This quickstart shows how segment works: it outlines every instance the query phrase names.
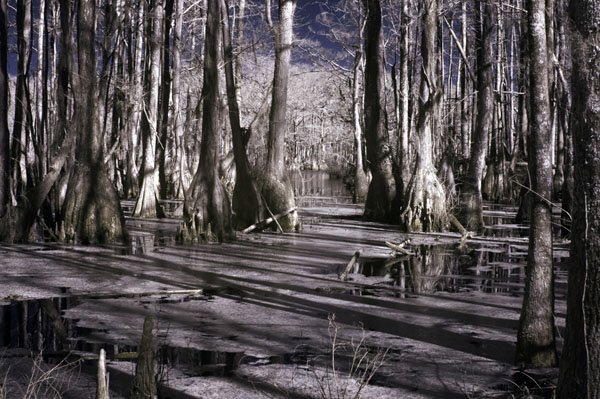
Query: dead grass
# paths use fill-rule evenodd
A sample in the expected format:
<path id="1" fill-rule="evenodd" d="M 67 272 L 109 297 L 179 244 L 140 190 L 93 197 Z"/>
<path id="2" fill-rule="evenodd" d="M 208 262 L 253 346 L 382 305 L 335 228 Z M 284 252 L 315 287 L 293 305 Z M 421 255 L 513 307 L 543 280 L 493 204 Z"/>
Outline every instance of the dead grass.
<path id="1" fill-rule="evenodd" d="M 321 399 L 360 399 L 365 388 L 372 380 L 384 361 L 389 349 L 378 348 L 374 350 L 368 347 L 366 343 L 366 331 L 361 327 L 361 335 L 357 341 L 353 336 L 349 342 L 339 342 L 339 327 L 335 321 L 335 313 L 328 316 L 329 323 L 328 330 L 331 343 L 330 363 L 325 370 L 320 371 L 316 369 L 313 370 Z M 350 363 L 348 368 L 339 365 L 340 355 L 344 356 L 349 355 Z"/>
<path id="2" fill-rule="evenodd" d="M 45 363 L 41 352 L 36 354 L 31 353 L 31 367 L 29 372 L 24 375 L 22 371 L 18 371 L 10 368 L 9 366 L 2 377 L 2 383 L 0 386 L 0 399 L 8 399 L 18 397 L 24 399 L 60 399 L 72 386 L 73 382 L 78 376 L 80 360 L 72 361 L 66 357 L 60 360 L 57 364 L 51 365 Z"/>

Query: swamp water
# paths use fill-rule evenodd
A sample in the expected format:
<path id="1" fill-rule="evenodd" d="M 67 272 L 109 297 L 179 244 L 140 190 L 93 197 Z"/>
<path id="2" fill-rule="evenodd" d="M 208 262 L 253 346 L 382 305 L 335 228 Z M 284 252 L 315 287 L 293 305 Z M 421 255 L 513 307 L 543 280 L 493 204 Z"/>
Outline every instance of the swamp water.
<path id="1" fill-rule="evenodd" d="M 135 367 L 131 357 L 139 344 L 144 316 L 155 318 L 155 338 L 164 397 L 205 398 L 320 397 L 324 388 L 334 393 L 361 391 L 362 397 L 397 398 L 509 397 L 514 393 L 512 360 L 522 294 L 527 247 L 525 227 L 513 224 L 513 210 L 490 205 L 485 209 L 489 225 L 485 236 L 474 237 L 459 249 L 461 237 L 455 233 L 405 234 L 390 226 L 360 221 L 361 208 L 334 197 L 306 203 L 299 211 L 305 230 L 299 234 L 254 233 L 230 243 L 183 246 L 174 244 L 177 219 L 149 220 L 127 218 L 133 238 L 132 249 L 56 245 L 0 246 L 0 278 L 3 283 L 0 342 L 7 361 L 23 351 L 36 353 L 40 348 L 50 363 L 70 354 L 86 360 L 79 378 L 87 377 L 89 394 L 94 388 L 94 357 L 101 347 L 107 349 L 114 397 L 126 397 Z M 557 328 L 564 326 L 564 307 L 566 242 L 556 242 L 554 255 L 557 274 Z M 364 382 L 351 366 L 357 355 L 367 354 L 377 367 L 370 379 Z M 409 256 L 392 257 L 384 241 L 397 243 L 409 239 Z M 356 250 L 363 252 L 344 282 L 339 278 Z"/>

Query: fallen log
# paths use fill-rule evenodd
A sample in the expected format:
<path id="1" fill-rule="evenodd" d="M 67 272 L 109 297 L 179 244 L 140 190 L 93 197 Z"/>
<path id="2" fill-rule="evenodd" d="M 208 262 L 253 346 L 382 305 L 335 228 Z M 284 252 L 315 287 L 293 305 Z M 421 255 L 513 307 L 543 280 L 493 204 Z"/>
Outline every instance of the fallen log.
<path id="1" fill-rule="evenodd" d="M 457 231 L 463 235 L 465 234 L 466 230 L 464 227 L 453 214 L 449 214 L 449 221 L 450 223 Z"/>
<path id="2" fill-rule="evenodd" d="M 298 207 L 292 207 L 292 208 L 273 216 L 258 222 L 242 230 L 242 233 L 247 233 L 251 232 L 255 230 L 262 230 L 275 221 L 295 211 Z"/>
<path id="3" fill-rule="evenodd" d="M 354 254 L 348 263 L 344 271 L 340 276 L 340 280 L 345 281 L 346 281 L 347 278 L 350 271 L 362 253 L 362 249 L 358 249 Z"/>

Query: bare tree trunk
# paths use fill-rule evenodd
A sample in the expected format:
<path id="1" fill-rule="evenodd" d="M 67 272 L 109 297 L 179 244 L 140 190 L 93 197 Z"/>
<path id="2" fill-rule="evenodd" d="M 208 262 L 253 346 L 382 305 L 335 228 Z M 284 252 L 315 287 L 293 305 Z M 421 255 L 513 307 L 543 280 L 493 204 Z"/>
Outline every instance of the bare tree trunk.
<path id="1" fill-rule="evenodd" d="M 47 51 L 45 44 L 46 31 L 45 27 L 46 17 L 46 0 L 40 0 L 38 5 L 39 9 L 39 16 L 37 22 L 37 59 L 35 85 L 35 132 L 37 144 L 36 150 L 38 161 L 38 172 L 40 176 L 44 176 L 46 172 L 46 145 L 45 124 L 45 109 L 44 104 L 45 98 L 44 94 L 48 92 L 44 88 L 46 84 L 45 78 L 48 74 L 44 71 L 47 69 L 46 59 Z"/>
<path id="2" fill-rule="evenodd" d="M 160 138 L 157 148 L 159 187 L 160 198 L 166 199 L 168 195 L 167 163 L 169 143 L 169 100 L 171 89 L 171 74 L 169 69 L 170 63 L 170 43 L 171 21 L 173 13 L 173 6 L 174 0 L 166 0 L 163 25 L 162 67 L 162 75 L 160 91 L 160 101 L 158 119 L 158 131 Z"/>
<path id="3" fill-rule="evenodd" d="M 369 183 L 367 174 L 365 172 L 365 167 L 363 159 L 363 135 L 360 108 L 361 104 L 360 85 L 360 70 L 363 58 L 362 51 L 357 50 L 355 57 L 353 70 L 352 91 L 353 123 L 354 130 L 355 148 L 356 159 L 354 188 L 353 201 L 356 203 L 365 201 L 367 196 Z"/>
<path id="4" fill-rule="evenodd" d="M 397 216 L 397 210 L 393 209 L 393 205 L 396 194 L 396 186 L 392 168 L 392 157 L 388 134 L 385 125 L 385 112 L 383 104 L 385 84 L 384 79 L 382 22 L 381 5 L 379 0 L 363 0 L 366 9 L 365 60 L 364 115 L 365 119 L 365 135 L 367 147 L 367 160 L 372 176 L 365 205 L 364 220 L 392 223 Z"/>
<path id="5" fill-rule="evenodd" d="M 567 71 L 572 71 L 571 63 L 572 57 L 569 42 L 567 38 L 568 20 L 566 13 L 567 0 L 559 0 L 557 8 L 557 28 L 559 37 L 558 41 L 560 50 L 557 67 L 559 79 L 560 104 L 558 108 L 559 120 L 559 129 L 564 138 L 564 147 L 562 152 L 563 164 L 563 183 L 560 189 L 562 202 L 561 223 L 562 234 L 569 237 L 572 220 L 574 184 L 573 167 L 573 140 L 571 126 L 571 108 L 572 100 L 571 93 L 570 76 L 566 75 Z"/>
<path id="6" fill-rule="evenodd" d="M 160 75 L 160 54 L 161 44 L 162 6 L 163 2 L 159 0 L 152 0 L 148 14 L 151 18 L 148 27 L 148 33 L 150 49 L 145 85 L 146 97 L 141 117 L 141 131 L 143 138 L 143 156 L 141 172 L 141 188 L 132 213 L 136 217 L 162 217 L 163 213 L 158 200 L 158 195 L 156 163 L 156 149 L 158 130 L 158 110 Z"/>
<path id="7" fill-rule="evenodd" d="M 133 50 L 133 60 L 132 73 L 130 77 L 130 84 L 133 92 L 129 102 L 131 104 L 129 110 L 127 129 L 127 164 L 126 179 L 127 185 L 126 195 L 129 197 L 137 197 L 139 194 L 139 187 L 137 155 L 138 154 L 142 109 L 144 102 L 143 86 L 142 79 L 143 81 L 144 39 L 144 29 L 145 1 L 140 1 L 138 10 L 131 10 L 132 16 L 132 25 L 135 26 L 135 45 Z"/>
<path id="8" fill-rule="evenodd" d="M 16 197 L 24 194 L 27 187 L 27 139 L 28 131 L 31 127 L 29 118 L 30 112 L 30 97 L 27 85 L 31 55 L 31 33 L 32 29 L 31 8 L 31 0 L 17 0 L 17 23 L 18 69 L 14 108 L 15 110 L 12 137 L 11 159 L 12 163 L 11 167 L 13 182 Z"/>
<path id="9" fill-rule="evenodd" d="M 476 14 L 477 54 L 477 83 L 478 99 L 476 125 L 473 133 L 470 160 L 462 192 L 462 201 L 460 213 L 460 219 L 466 229 L 479 231 L 483 229 L 482 202 L 482 180 L 488 143 L 494 108 L 493 97 L 492 67 L 494 62 L 493 56 L 494 26 L 493 18 L 494 14 L 494 5 L 490 2 L 478 0 L 475 5 Z M 479 17 L 483 6 L 483 18 Z"/>
<path id="10" fill-rule="evenodd" d="M 397 187 L 397 195 L 406 195 L 405 190 L 409 183 L 410 177 L 410 149 L 409 145 L 410 133 L 410 116 L 409 103 L 410 97 L 409 76 L 410 72 L 409 67 L 410 30 L 409 21 L 410 0 L 402 0 L 401 34 L 399 82 L 400 90 L 400 137 L 398 162 L 400 166 L 400 187 Z"/>
<path id="11" fill-rule="evenodd" d="M 0 0 L 0 218 L 6 214 L 10 196 L 10 182 L 9 178 L 10 172 L 10 134 L 8 126 L 8 95 L 9 91 L 7 63 L 8 49 L 8 38 L 7 29 L 8 15 L 7 0 Z"/>
<path id="12" fill-rule="evenodd" d="M 200 235 L 202 239 L 213 240 L 212 234 L 216 234 L 218 240 L 222 241 L 232 235 L 230 203 L 224 185 L 219 177 L 219 148 L 221 123 L 219 117 L 219 78 L 218 73 L 219 53 L 221 49 L 220 23 L 221 19 L 220 5 L 219 0 L 208 0 L 205 52 L 204 58 L 202 134 L 199 165 L 190 187 L 186 194 L 184 206 L 184 215 L 189 227 L 195 227 L 194 234 Z"/>
<path id="13" fill-rule="evenodd" d="M 103 156 L 103 140 L 97 106 L 98 96 L 97 87 L 105 84 L 96 85 L 96 60 L 95 37 L 96 7 L 95 0 L 80 0 L 77 10 L 78 47 L 78 73 L 75 78 L 74 91 L 77 103 L 76 118 L 79 127 L 78 146 L 76 156 L 77 167 L 71 173 L 63 211 L 65 231 L 71 240 L 76 240 L 86 243 L 124 242 L 127 238 L 124 219 L 116 191 L 108 178 Z"/>
<path id="14" fill-rule="evenodd" d="M 461 81 L 461 98 L 461 145 L 462 155 L 466 158 L 470 156 L 469 152 L 470 136 L 470 119 L 471 101 L 469 97 L 470 93 L 469 87 L 470 88 L 472 84 L 467 78 L 468 60 L 464 60 L 465 65 L 462 71 L 460 79 Z M 467 45 L 468 40 L 467 35 L 467 28 L 468 24 L 467 15 L 467 1 L 462 1 L 461 18 L 461 33 L 462 47 L 466 52 L 468 48 Z"/>
<path id="15" fill-rule="evenodd" d="M 57 110 L 58 116 L 56 133 L 58 138 L 65 137 L 68 127 L 68 122 L 69 114 L 68 110 L 69 100 L 69 87 L 72 63 L 72 34 L 73 14 L 70 0 L 59 0 L 60 4 L 60 24 L 61 28 L 60 43 L 58 61 L 58 75 L 57 98 Z"/>
<path id="16" fill-rule="evenodd" d="M 260 194 L 255 185 L 246 152 L 244 134 L 240 124 L 240 115 L 238 97 L 236 88 L 238 83 L 235 79 L 234 73 L 232 40 L 230 36 L 228 8 L 225 0 L 220 0 L 223 42 L 227 96 L 229 111 L 229 119 L 232 131 L 232 137 L 234 157 L 236 168 L 236 179 L 232 198 L 233 218 L 233 224 L 234 228 L 241 230 L 263 219 L 265 215 Z M 237 41 L 240 46 L 240 35 L 243 30 L 243 22 L 238 20 Z M 238 56 L 236 66 L 241 68 L 241 61 Z"/>
<path id="17" fill-rule="evenodd" d="M 272 213 L 276 214 L 295 207 L 295 201 L 292 186 L 286 171 L 285 158 L 285 152 L 286 118 L 291 50 L 293 42 L 293 22 L 296 5 L 296 0 L 278 0 L 278 21 L 275 27 L 271 18 L 271 0 L 266 1 L 266 12 L 268 24 L 273 36 L 275 44 L 275 60 L 271 107 L 269 117 L 269 129 L 268 134 L 266 172 L 256 180 L 265 201 Z M 298 227 L 298 213 L 294 211 L 279 221 L 284 231 L 292 231 Z"/>
<path id="18" fill-rule="evenodd" d="M 183 199 L 185 195 L 185 191 L 189 185 L 191 180 L 188 176 L 188 170 L 185 153 L 184 122 L 184 118 L 181 108 L 181 73 L 182 36 L 182 32 L 184 5 L 182 0 L 175 0 L 175 21 L 173 41 L 173 72 L 171 90 L 172 88 L 173 114 L 173 123 L 175 146 L 175 156 L 176 160 L 175 173 L 175 198 Z"/>
<path id="19" fill-rule="evenodd" d="M 554 326 L 554 296 L 552 256 L 551 209 L 550 199 L 552 194 L 551 141 L 551 121 L 548 85 L 548 62 L 546 40 L 545 0 L 530 0 L 528 12 L 531 50 L 531 77 L 532 143 L 530 156 L 534 164 L 530 166 L 530 175 L 532 176 L 533 202 L 529 240 L 529 246 L 525 292 L 519 324 L 516 359 L 517 364 L 522 367 L 553 367 L 557 363 Z"/>
<path id="20" fill-rule="evenodd" d="M 560 363 L 560 374 L 557 398 L 561 399 L 572 398 L 600 398 L 600 309 L 598 305 L 600 301 L 600 235 L 600 172 L 600 110 L 597 105 L 597 97 L 600 90 L 600 53 L 596 50 L 600 44 L 599 26 L 600 2 L 591 0 L 572 0 L 569 6 L 572 40 L 573 133 L 575 168 L 575 190 L 573 210 L 574 214 L 568 282 L 567 315 L 565 342 Z"/>
<path id="21" fill-rule="evenodd" d="M 419 150 L 416 156 L 416 162 L 403 204 L 403 209 L 400 221 L 408 231 L 439 231 L 445 229 L 447 216 L 446 203 L 446 193 L 437 176 L 433 161 L 433 133 L 436 120 L 437 110 L 441 96 L 441 89 L 438 83 L 439 79 L 436 63 L 438 59 L 436 53 L 438 0 L 425 0 L 423 4 L 422 19 L 422 33 L 421 48 L 422 62 L 419 101 L 419 108 L 415 133 L 416 146 Z"/>

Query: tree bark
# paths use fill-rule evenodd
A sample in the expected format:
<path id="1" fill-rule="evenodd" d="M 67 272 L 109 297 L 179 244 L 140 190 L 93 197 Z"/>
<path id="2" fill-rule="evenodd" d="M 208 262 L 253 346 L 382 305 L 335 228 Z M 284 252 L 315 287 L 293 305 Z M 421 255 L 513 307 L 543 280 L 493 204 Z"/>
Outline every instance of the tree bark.
<path id="1" fill-rule="evenodd" d="M 385 121 L 385 110 L 382 104 L 385 86 L 384 79 L 382 21 L 381 5 L 379 0 L 363 0 L 366 13 L 365 38 L 365 73 L 364 104 L 365 134 L 367 149 L 367 160 L 372 176 L 367 196 L 363 218 L 368 221 L 385 222 L 394 222 L 398 214 L 393 205 L 396 194 L 396 186 L 392 168 L 392 156 Z"/>
<path id="2" fill-rule="evenodd" d="M 97 100 L 95 34 L 96 5 L 94 0 L 80 0 L 77 12 L 78 46 L 78 73 L 75 80 L 74 89 L 76 105 L 76 119 L 79 129 L 76 158 L 77 167 L 71 172 L 63 212 L 65 230 L 72 240 L 76 240 L 86 243 L 124 242 L 127 238 L 124 219 L 117 193 L 108 178 L 103 156 L 103 140 L 97 108 Z"/>
<path id="3" fill-rule="evenodd" d="M 10 173 L 10 134 L 8 126 L 8 95 L 9 91 L 7 63 L 8 49 L 8 36 L 7 29 L 8 15 L 7 0 L 0 0 L 0 218 L 6 214 L 10 196 L 10 181 L 9 177 Z"/>
<path id="4" fill-rule="evenodd" d="M 151 316 L 146 316 L 144 321 L 141 342 L 138 351 L 138 358 L 136 364 L 136 372 L 133 381 L 132 393 L 131 397 L 134 399 L 158 399 L 155 369 L 155 350 L 153 340 L 153 320 Z"/>
<path id="5" fill-rule="evenodd" d="M 184 5 L 182 0 L 175 0 L 175 22 L 173 40 L 173 72 L 171 90 L 172 90 L 174 135 L 176 164 L 175 169 L 175 198 L 183 199 L 185 191 L 189 185 L 190 181 L 185 153 L 184 122 L 184 118 L 181 107 L 181 100 L 182 96 L 181 89 L 181 56 L 183 44 L 182 43 L 182 32 Z"/>
<path id="6" fill-rule="evenodd" d="M 171 23 L 174 5 L 174 0 L 165 0 L 165 6 L 163 28 L 162 67 L 162 75 L 160 91 L 160 103 L 158 119 L 158 131 L 160 135 L 160 141 L 157 147 L 158 171 L 159 190 L 160 198 L 167 199 L 169 190 L 168 189 L 167 165 L 169 142 L 169 101 L 171 90 L 171 71 L 169 70 L 170 62 L 170 43 Z"/>
<path id="7" fill-rule="evenodd" d="M 410 133 L 410 111 L 409 107 L 410 93 L 410 79 L 409 60 L 410 38 L 409 12 L 410 8 L 410 0 L 402 0 L 401 35 L 399 79 L 400 113 L 400 142 L 399 147 L 400 183 L 401 187 L 398 187 L 398 194 L 406 195 L 405 189 L 408 185 L 410 177 L 410 149 L 409 145 Z"/>
<path id="8" fill-rule="evenodd" d="M 154 218 L 163 216 L 162 210 L 158 201 L 158 194 L 156 162 L 156 149 L 158 130 L 158 110 L 160 75 L 160 54 L 161 44 L 162 6 L 163 2 L 159 0 L 152 0 L 149 11 L 150 19 L 148 26 L 148 33 L 150 49 L 145 84 L 146 99 L 141 116 L 141 131 L 143 138 L 143 156 L 141 172 L 141 188 L 132 213 L 136 217 L 149 217 Z"/>
<path id="9" fill-rule="evenodd" d="M 529 169 L 532 177 L 533 203 L 531 211 L 531 220 L 525 292 L 518 330 L 516 361 L 519 366 L 527 368 L 538 367 L 553 367 L 557 363 L 554 326 L 554 296 L 552 254 L 551 209 L 552 182 L 551 139 L 551 120 L 548 85 L 548 61 L 546 41 L 547 36 L 545 12 L 545 0 L 530 0 L 528 10 L 531 51 L 531 79 L 532 143 L 530 156 L 533 162 Z"/>
<path id="10" fill-rule="evenodd" d="M 293 22 L 296 5 L 296 0 L 278 0 L 278 21 L 275 27 L 271 18 L 271 1 L 267 0 L 266 5 L 267 22 L 272 33 L 275 45 L 275 59 L 271 107 L 269 117 L 269 126 L 267 144 L 267 157 L 265 173 L 256 180 L 266 205 L 272 212 L 276 214 L 296 206 L 292 186 L 286 170 L 285 159 L 285 152 L 286 119 L 291 51 L 293 40 Z M 292 212 L 280 221 L 283 231 L 294 231 L 298 225 L 298 217 L 297 212 Z"/>
<path id="11" fill-rule="evenodd" d="M 30 115 L 30 104 L 27 83 L 29 72 L 31 53 L 31 33 L 32 29 L 31 8 L 31 0 L 17 0 L 17 36 L 18 58 L 17 63 L 18 67 L 17 80 L 14 109 L 14 119 L 12 137 L 11 157 L 12 163 L 11 167 L 12 181 L 16 196 L 23 195 L 27 187 L 27 161 L 26 157 L 27 149 L 27 139 L 28 131 L 31 127 L 28 115 Z"/>
<path id="12" fill-rule="evenodd" d="M 476 22 L 477 62 L 477 116 L 472 139 L 469 164 L 461 195 L 462 199 L 459 219 L 465 228 L 469 230 L 479 231 L 483 230 L 482 199 L 482 182 L 489 137 L 492 122 L 494 105 L 493 91 L 492 68 L 494 61 L 493 57 L 494 39 L 494 6 L 491 2 L 478 0 L 475 5 Z M 483 15 L 480 14 L 483 6 Z"/>
<path id="13" fill-rule="evenodd" d="M 360 108 L 361 104 L 360 81 L 360 68 L 362 64 L 362 51 L 358 50 L 355 55 L 353 71 L 352 90 L 353 123 L 354 129 L 355 152 L 356 156 L 355 169 L 355 175 L 353 199 L 354 203 L 364 202 L 367 196 L 369 183 L 367 174 L 365 173 L 363 157 L 363 135 Z"/>
<path id="14" fill-rule="evenodd" d="M 471 103 L 469 96 L 473 82 L 468 79 L 469 60 L 468 58 L 464 60 L 464 67 L 462 70 L 460 79 L 461 99 L 460 113 L 461 139 L 461 151 L 464 158 L 469 158 L 469 146 L 471 139 L 470 135 Z M 463 1 L 461 11 L 461 33 L 462 47 L 466 52 L 468 48 L 467 45 L 468 41 L 467 32 L 468 23 L 467 16 L 467 1 Z"/>
<path id="15" fill-rule="evenodd" d="M 45 114 L 47 107 L 46 97 L 47 93 L 47 66 L 46 59 L 48 50 L 45 45 L 46 31 L 46 0 L 39 0 L 39 16 L 37 22 L 37 58 L 35 85 L 35 131 L 37 147 L 35 148 L 38 160 L 37 171 L 42 178 L 45 174 L 47 149 L 46 144 L 45 123 L 46 121 Z"/>
<path id="16" fill-rule="evenodd" d="M 447 222 L 446 193 L 437 176 L 433 161 L 433 137 L 441 94 L 437 64 L 438 58 L 436 54 L 438 0 L 427 0 L 423 2 L 422 21 L 422 33 L 421 48 L 422 62 L 419 101 L 419 107 L 415 132 L 416 146 L 419 150 L 416 155 L 416 162 L 412 176 L 403 201 L 403 208 L 400 221 L 408 231 L 439 231 L 445 229 Z"/>
<path id="17" fill-rule="evenodd" d="M 232 137 L 234 157 L 236 169 L 236 177 L 232 200 L 233 216 L 233 227 L 239 230 L 246 228 L 264 218 L 264 211 L 260 194 L 254 182 L 254 178 L 251 174 L 244 141 L 244 134 L 240 124 L 240 116 L 237 85 L 234 74 L 234 60 L 232 43 L 228 20 L 229 20 L 228 7 L 225 0 L 220 0 L 220 4 L 222 16 L 221 21 L 223 40 L 224 64 L 230 125 L 232 130 Z M 237 42 L 239 47 L 243 25 L 242 21 L 238 21 L 238 33 Z M 239 56 L 235 67 L 241 69 Z"/>
<path id="18" fill-rule="evenodd" d="M 571 0 L 569 11 L 571 24 L 573 65 L 572 71 L 573 105 L 574 166 L 575 190 L 573 210 L 574 214 L 568 282 L 567 315 L 565 341 L 560 367 L 558 398 L 600 398 L 600 306 L 600 209 L 600 110 L 597 105 L 600 91 L 600 53 L 596 50 L 600 44 L 600 2 L 591 0 Z"/>
<path id="19" fill-rule="evenodd" d="M 216 232 L 217 240 L 222 241 L 232 235 L 231 214 L 229 199 L 223 183 L 219 177 L 219 151 L 221 123 L 219 117 L 219 78 L 218 73 L 219 53 L 221 49 L 220 21 L 221 16 L 219 0 L 208 0 L 204 62 L 203 93 L 202 134 L 199 165 L 184 202 L 184 216 L 189 226 L 195 226 L 195 233 L 208 241 L 213 239 L 212 234 Z"/>
<path id="20" fill-rule="evenodd" d="M 139 194 L 139 181 L 138 177 L 139 169 L 137 161 L 141 123 L 142 108 L 144 103 L 143 73 L 144 47 L 144 27 L 145 1 L 140 1 L 138 10 L 132 10 L 132 23 L 135 27 L 135 44 L 130 42 L 133 48 L 133 58 L 132 73 L 130 77 L 130 84 L 132 88 L 133 95 L 130 101 L 131 105 L 130 104 L 127 127 L 127 145 L 128 149 L 127 153 L 126 190 L 125 189 L 127 198 L 137 197 Z"/>

